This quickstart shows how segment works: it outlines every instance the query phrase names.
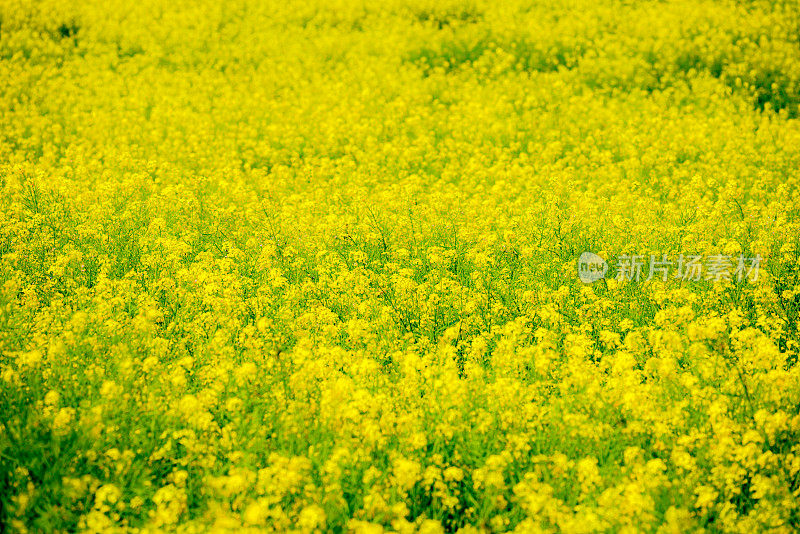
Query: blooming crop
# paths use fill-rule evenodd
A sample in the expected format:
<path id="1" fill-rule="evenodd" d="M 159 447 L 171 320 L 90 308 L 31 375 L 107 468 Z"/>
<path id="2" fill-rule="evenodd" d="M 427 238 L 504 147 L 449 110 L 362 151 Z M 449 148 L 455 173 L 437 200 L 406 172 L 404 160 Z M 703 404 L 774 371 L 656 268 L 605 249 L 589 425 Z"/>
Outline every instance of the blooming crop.
<path id="1" fill-rule="evenodd" d="M 19 532 L 618 532 L 793 532 L 800 529 L 800 6 L 795 0 L 509 0 L 266 1 L 247 0 L 0 0 L 0 531 Z M 677 278 L 664 265 L 688 269 L 689 258 L 715 258 L 716 274 Z M 604 276 L 611 256 L 631 260 L 629 274 Z M 735 258 L 760 259 L 758 277 L 738 268 Z M 631 270 L 662 265 L 654 277 Z"/>

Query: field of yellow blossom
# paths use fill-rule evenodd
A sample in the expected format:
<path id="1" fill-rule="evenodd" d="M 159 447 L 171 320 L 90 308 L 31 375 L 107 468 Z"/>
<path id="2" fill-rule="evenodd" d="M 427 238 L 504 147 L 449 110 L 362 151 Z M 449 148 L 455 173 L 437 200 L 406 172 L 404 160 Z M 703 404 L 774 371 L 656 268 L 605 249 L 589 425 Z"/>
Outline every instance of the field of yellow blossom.
<path id="1" fill-rule="evenodd" d="M 0 0 L 0 532 L 121 532 L 586 533 L 797 532 L 800 526 L 800 7 L 798 0 L 310 0 Z"/>

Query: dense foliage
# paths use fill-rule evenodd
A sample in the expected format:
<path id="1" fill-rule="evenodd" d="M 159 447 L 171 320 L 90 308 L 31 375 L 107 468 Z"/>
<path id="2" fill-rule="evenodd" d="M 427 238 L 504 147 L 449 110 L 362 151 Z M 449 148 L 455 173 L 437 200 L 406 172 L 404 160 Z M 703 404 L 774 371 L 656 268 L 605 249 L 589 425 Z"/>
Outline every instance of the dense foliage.
<path id="1" fill-rule="evenodd" d="M 800 302 L 800 4 L 794 1 L 631 0 L 304 2 L 237 0 L 0 0 L 0 532 L 298 531 L 411 532 L 791 532 L 800 529 L 800 371 L 797 363 Z M 613 278 L 615 257 L 650 254 L 763 258 L 758 276 L 626 281 Z M 607 259 L 613 269 L 604 280 L 585 285 L 577 278 L 577 257 L 586 250 Z"/>

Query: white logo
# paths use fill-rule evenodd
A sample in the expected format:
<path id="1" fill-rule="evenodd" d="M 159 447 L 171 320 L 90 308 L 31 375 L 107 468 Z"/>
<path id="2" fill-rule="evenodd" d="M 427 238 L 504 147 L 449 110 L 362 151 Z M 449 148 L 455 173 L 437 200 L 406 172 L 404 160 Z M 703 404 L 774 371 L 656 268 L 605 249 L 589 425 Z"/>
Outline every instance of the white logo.
<path id="1" fill-rule="evenodd" d="M 598 280 L 603 279 L 608 271 L 608 264 L 603 258 L 596 254 L 591 252 L 583 252 L 578 259 L 578 275 L 580 280 L 584 283 L 590 284 Z"/>

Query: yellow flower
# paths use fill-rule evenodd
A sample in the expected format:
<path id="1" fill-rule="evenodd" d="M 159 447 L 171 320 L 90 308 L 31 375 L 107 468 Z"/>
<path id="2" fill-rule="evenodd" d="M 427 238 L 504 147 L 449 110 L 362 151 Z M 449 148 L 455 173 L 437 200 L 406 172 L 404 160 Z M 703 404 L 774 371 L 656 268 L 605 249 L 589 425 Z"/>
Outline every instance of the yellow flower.
<path id="1" fill-rule="evenodd" d="M 52 423 L 53 429 L 56 434 L 62 434 L 66 432 L 70 429 L 75 418 L 76 411 L 73 408 L 65 407 L 59 410 L 54 417 Z"/>
<path id="2" fill-rule="evenodd" d="M 304 508 L 301 511 L 298 518 L 298 525 L 299 527 L 311 530 L 324 528 L 326 517 L 324 510 L 319 505 L 311 505 Z"/>
<path id="3" fill-rule="evenodd" d="M 26 367 L 33 366 L 41 362 L 42 358 L 41 352 L 37 350 L 31 350 L 33 351 L 24 352 L 19 355 L 17 359 L 18 365 L 21 367 Z"/>
<path id="4" fill-rule="evenodd" d="M 44 400 L 45 404 L 49 406 L 56 406 L 60 402 L 61 396 L 59 392 L 55 390 L 51 390 L 45 395 Z"/>
<path id="5" fill-rule="evenodd" d="M 393 470 L 393 481 L 400 489 L 406 491 L 412 488 L 420 478 L 422 473 L 421 466 L 415 461 L 400 457 L 394 461 Z"/>

